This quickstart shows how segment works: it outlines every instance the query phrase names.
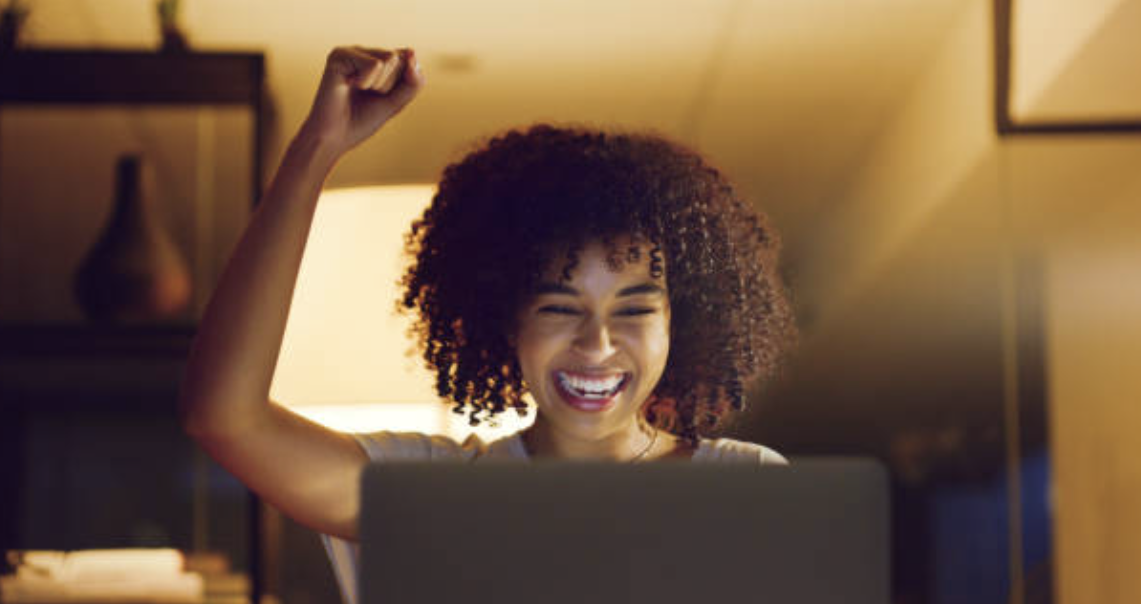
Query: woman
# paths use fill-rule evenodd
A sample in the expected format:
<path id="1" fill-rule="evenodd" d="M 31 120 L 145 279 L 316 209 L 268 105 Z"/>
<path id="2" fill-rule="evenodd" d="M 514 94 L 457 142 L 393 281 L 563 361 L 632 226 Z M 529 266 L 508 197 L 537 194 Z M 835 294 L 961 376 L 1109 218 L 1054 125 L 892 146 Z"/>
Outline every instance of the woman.
<path id="1" fill-rule="evenodd" d="M 534 425 L 522 433 L 490 444 L 411 434 L 344 435 L 318 426 L 269 401 L 269 390 L 304 246 L 323 181 L 340 156 L 373 134 L 414 98 L 425 82 L 414 52 L 340 48 L 331 52 L 314 104 L 228 265 L 204 317 L 187 370 L 181 407 L 186 430 L 220 463 L 271 504 L 299 522 L 334 538 L 354 540 L 357 528 L 359 472 L 370 459 L 540 457 L 640 462 L 666 459 L 784 463 L 780 455 L 759 445 L 704 437 L 742 404 L 744 384 L 772 371 L 782 348 L 793 334 L 791 315 L 776 269 L 778 239 L 759 216 L 738 198 L 723 176 L 692 152 L 656 137 L 538 126 L 497 137 L 446 170 L 433 204 L 413 226 L 405 244 L 415 261 L 404 277 L 403 308 L 414 311 L 426 363 L 438 374 L 437 391 L 476 423 L 525 406 L 521 395 L 531 393 L 539 410 Z M 353 583 L 345 550 L 329 539 L 344 588 Z"/>

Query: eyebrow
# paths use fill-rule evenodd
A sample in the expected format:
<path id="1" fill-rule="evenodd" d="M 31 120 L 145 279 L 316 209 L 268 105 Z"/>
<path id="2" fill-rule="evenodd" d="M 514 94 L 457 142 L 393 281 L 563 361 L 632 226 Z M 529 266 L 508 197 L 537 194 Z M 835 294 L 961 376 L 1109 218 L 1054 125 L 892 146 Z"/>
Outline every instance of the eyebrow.
<path id="1" fill-rule="evenodd" d="M 618 292 L 617 297 L 625 297 L 648 294 L 653 294 L 664 295 L 665 291 L 662 287 L 654 283 L 648 282 L 624 288 Z M 562 294 L 576 296 L 581 293 L 574 288 L 564 284 L 558 283 L 545 282 L 539 284 L 534 291 L 534 295 L 555 294 Z"/>

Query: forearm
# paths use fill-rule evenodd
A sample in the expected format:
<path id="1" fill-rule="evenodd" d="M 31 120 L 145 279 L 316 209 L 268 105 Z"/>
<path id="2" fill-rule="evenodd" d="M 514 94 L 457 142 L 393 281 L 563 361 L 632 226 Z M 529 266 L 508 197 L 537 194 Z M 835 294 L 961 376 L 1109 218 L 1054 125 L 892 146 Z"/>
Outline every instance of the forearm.
<path id="1" fill-rule="evenodd" d="M 193 434 L 209 434 L 224 430 L 241 430 L 258 421 L 265 409 L 301 261 L 322 184 L 334 164 L 337 155 L 315 137 L 302 133 L 291 143 L 279 169 L 224 270 L 200 324 L 187 367 L 179 409 L 186 429 Z"/>

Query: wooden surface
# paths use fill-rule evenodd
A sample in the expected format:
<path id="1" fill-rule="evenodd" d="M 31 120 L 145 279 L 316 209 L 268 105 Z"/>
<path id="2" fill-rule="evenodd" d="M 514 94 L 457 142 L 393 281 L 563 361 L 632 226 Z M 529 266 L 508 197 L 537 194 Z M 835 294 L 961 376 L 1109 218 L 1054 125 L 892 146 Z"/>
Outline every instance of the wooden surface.
<path id="1" fill-rule="evenodd" d="M 1117 210 L 1103 211 L 1089 226 L 1083 239 L 1054 253 L 1048 275 L 1048 334 L 1052 460 L 1054 464 L 1055 569 L 1058 604 L 1134 604 L 1141 601 L 1141 472 L 1141 248 L 1141 213 L 1131 195 Z"/>
<path id="2" fill-rule="evenodd" d="M 166 53 L 100 50 L 30 50 L 0 56 L 0 102 L 7 104 L 164 104 L 181 105 L 204 104 L 241 104 L 255 106 L 259 103 L 264 75 L 264 57 L 259 53 Z"/>

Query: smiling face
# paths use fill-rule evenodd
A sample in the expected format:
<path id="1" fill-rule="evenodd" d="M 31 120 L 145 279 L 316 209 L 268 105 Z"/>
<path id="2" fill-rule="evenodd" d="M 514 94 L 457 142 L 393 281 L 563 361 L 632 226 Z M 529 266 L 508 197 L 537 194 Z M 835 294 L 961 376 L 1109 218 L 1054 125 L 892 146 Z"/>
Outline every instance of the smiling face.
<path id="1" fill-rule="evenodd" d="M 651 277 L 648 248 L 641 247 L 640 261 L 626 262 L 620 271 L 615 272 L 606 264 L 606 248 L 601 242 L 590 242 L 578 254 L 578 261 L 567 282 L 558 280 L 566 257 L 558 254 L 538 289 L 520 310 L 516 346 L 523 377 L 538 406 L 539 412 L 552 429 L 568 437 L 581 440 L 597 440 L 618 435 L 634 426 L 640 408 L 653 391 L 664 371 L 669 351 L 670 308 L 665 279 Z M 618 240 L 616 250 L 626 250 L 630 240 Z"/>

